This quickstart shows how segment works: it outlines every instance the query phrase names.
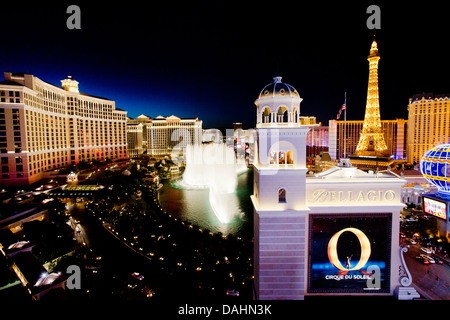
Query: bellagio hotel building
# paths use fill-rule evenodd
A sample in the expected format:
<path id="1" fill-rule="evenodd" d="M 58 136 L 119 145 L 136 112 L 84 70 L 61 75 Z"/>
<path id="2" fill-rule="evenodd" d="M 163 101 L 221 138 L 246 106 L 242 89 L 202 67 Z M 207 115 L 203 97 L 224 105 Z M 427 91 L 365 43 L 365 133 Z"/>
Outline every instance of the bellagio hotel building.
<path id="1" fill-rule="evenodd" d="M 20 185 L 33 183 L 41 179 L 46 171 L 70 164 L 76 164 L 80 162 L 105 159 L 127 159 L 126 120 L 127 112 L 115 107 L 115 101 L 82 93 L 78 89 L 78 82 L 70 77 L 61 81 L 61 87 L 50 84 L 30 74 L 4 72 L 4 81 L 0 82 L 0 154 L 1 162 L 0 185 Z"/>

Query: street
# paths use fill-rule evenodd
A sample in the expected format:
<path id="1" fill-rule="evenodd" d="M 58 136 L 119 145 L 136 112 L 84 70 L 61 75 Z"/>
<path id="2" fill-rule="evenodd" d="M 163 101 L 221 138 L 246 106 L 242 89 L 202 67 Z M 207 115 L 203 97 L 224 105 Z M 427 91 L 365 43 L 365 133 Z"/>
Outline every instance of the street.
<path id="1" fill-rule="evenodd" d="M 427 298 L 435 300 L 450 300 L 450 288 L 445 284 L 450 284 L 450 267 L 447 262 L 440 264 L 436 263 L 424 264 L 416 259 L 416 256 L 420 256 L 422 254 L 426 254 L 419 248 L 423 247 L 419 244 L 406 246 L 408 247 L 408 251 L 405 255 L 405 261 L 413 279 L 413 285 L 419 288 L 421 292 L 419 292 Z"/>
<path id="2" fill-rule="evenodd" d="M 80 203 L 72 208 L 71 213 L 71 219 L 77 222 L 75 236 L 80 245 L 82 245 L 89 249 L 95 255 L 101 258 L 103 268 L 88 276 L 89 282 L 88 289 L 98 297 L 116 297 L 121 296 L 125 298 L 140 292 L 139 290 L 130 290 L 129 286 L 132 272 L 139 272 L 145 274 L 145 281 L 143 281 L 142 286 L 149 285 L 156 292 L 157 296 L 163 293 L 162 284 L 162 279 L 156 280 L 153 276 L 155 271 L 147 260 L 132 251 L 113 237 L 99 225 L 97 218 L 85 212 L 84 206 Z M 138 299 L 144 299 L 145 295 L 139 293 Z M 96 287 L 96 293 L 92 292 L 94 287 Z"/>

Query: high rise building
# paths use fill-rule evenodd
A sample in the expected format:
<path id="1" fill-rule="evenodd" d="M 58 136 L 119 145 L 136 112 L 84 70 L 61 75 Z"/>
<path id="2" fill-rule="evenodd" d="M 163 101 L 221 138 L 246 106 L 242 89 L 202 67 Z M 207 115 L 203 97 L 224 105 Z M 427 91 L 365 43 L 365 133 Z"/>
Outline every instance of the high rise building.
<path id="1" fill-rule="evenodd" d="M 319 157 L 324 153 L 328 153 L 329 149 L 329 128 L 326 126 L 324 126 L 320 123 L 316 123 L 316 117 L 306 117 L 300 116 L 300 124 L 305 125 L 311 125 L 310 130 L 307 134 L 306 143 L 306 148 L 307 166 L 308 170 L 314 171 L 316 166 L 317 157 Z"/>
<path id="2" fill-rule="evenodd" d="M 380 118 L 379 94 L 378 81 L 378 66 L 380 58 L 377 46 L 377 42 L 374 40 L 371 46 L 370 53 L 368 57 L 369 65 L 369 79 L 365 115 L 363 127 L 356 150 L 354 155 L 350 156 L 352 164 L 365 169 L 385 168 L 391 163 L 387 146 L 385 141 Z"/>
<path id="3" fill-rule="evenodd" d="M 8 185 L 29 184 L 40 180 L 46 171 L 70 164 L 76 164 L 82 161 L 87 161 L 107 159 L 127 159 L 126 140 L 126 111 L 116 108 L 114 101 L 104 98 L 82 93 L 78 89 L 78 82 L 70 77 L 61 81 L 62 88 L 48 83 L 30 74 L 4 72 L 5 81 L 0 82 L 0 145 L 1 167 L 0 185 Z"/>
<path id="4" fill-rule="evenodd" d="M 330 156 L 334 159 L 341 159 L 344 155 L 344 147 L 346 148 L 346 154 L 354 154 L 356 150 L 363 129 L 364 121 L 362 120 L 346 120 L 348 121 L 329 120 L 329 150 Z M 407 160 L 407 127 L 408 121 L 404 119 L 397 119 L 395 120 L 381 120 L 381 125 L 384 137 L 389 154 L 392 154 L 395 160 Z M 346 140 L 346 144 L 344 145 L 344 139 Z"/>
<path id="5" fill-rule="evenodd" d="M 129 157 L 132 158 L 137 157 L 143 153 L 144 149 L 143 138 L 143 134 L 144 130 L 143 129 L 144 125 L 142 123 L 138 123 L 137 120 L 131 118 L 127 118 L 127 152 Z"/>
<path id="6" fill-rule="evenodd" d="M 423 93 L 414 95 L 409 101 L 408 110 L 408 146 L 407 150 L 408 158 L 408 162 L 412 164 L 419 164 L 420 160 L 426 151 L 440 144 L 450 143 L 450 94 L 443 94 Z"/>
<path id="7" fill-rule="evenodd" d="M 328 127 L 322 125 L 322 123 L 317 123 L 316 117 L 312 116 L 299 116 L 299 123 L 302 125 L 310 125 L 310 130 L 307 135 L 306 146 L 307 162 L 314 158 L 322 152 L 328 152 Z"/>
<path id="8" fill-rule="evenodd" d="M 329 128 L 325 126 L 321 126 L 320 124 L 317 126 L 311 126 L 311 130 L 308 132 L 307 137 L 306 145 L 307 149 L 307 157 L 314 157 L 322 152 L 329 152 L 329 146 L 328 144 L 329 140 Z M 303 124 L 306 125 L 308 124 Z"/>
<path id="9" fill-rule="evenodd" d="M 167 156 L 169 157 L 175 153 L 181 155 L 183 150 L 188 144 L 199 145 L 202 143 L 202 121 L 197 118 L 179 118 L 173 115 L 169 117 L 160 116 L 153 118 L 141 114 L 137 119 L 128 118 L 127 123 L 127 133 L 129 141 L 128 146 L 128 152 L 130 152 L 130 156 L 137 156 L 141 154 L 146 154 L 153 158 L 160 159 Z"/>

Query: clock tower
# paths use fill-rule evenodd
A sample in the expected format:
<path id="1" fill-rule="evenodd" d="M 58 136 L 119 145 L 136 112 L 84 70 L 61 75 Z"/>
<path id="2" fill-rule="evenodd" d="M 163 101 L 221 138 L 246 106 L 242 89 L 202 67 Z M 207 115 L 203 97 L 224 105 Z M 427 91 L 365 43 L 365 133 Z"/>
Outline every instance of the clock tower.
<path id="1" fill-rule="evenodd" d="M 251 197 L 254 208 L 254 255 L 255 299 L 304 299 L 306 243 L 305 242 L 305 217 L 309 210 L 306 205 L 305 195 L 306 187 L 306 136 L 311 127 L 301 125 L 299 119 L 301 98 L 297 90 L 288 84 L 282 82 L 282 77 L 275 77 L 274 82 L 264 87 L 255 103 L 257 114 L 257 141 L 253 168 L 254 172 L 254 193 Z"/>

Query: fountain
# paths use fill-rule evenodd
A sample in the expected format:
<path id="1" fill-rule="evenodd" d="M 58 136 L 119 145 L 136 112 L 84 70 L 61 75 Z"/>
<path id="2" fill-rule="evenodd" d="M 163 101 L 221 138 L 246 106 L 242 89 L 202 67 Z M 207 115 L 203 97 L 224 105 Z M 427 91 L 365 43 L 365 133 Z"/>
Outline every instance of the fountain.
<path id="1" fill-rule="evenodd" d="M 234 150 L 223 143 L 214 143 L 205 145 L 188 145 L 185 152 L 186 158 L 186 167 L 181 185 L 186 188 L 209 188 L 209 202 L 215 214 L 221 223 L 225 224 L 230 223 L 234 216 L 234 209 L 238 203 L 238 199 L 235 194 L 238 174 L 247 170 L 245 163 L 245 158 L 240 157 L 236 158 Z"/>

